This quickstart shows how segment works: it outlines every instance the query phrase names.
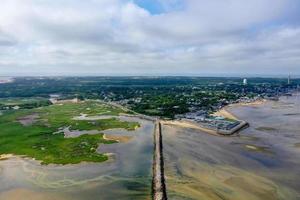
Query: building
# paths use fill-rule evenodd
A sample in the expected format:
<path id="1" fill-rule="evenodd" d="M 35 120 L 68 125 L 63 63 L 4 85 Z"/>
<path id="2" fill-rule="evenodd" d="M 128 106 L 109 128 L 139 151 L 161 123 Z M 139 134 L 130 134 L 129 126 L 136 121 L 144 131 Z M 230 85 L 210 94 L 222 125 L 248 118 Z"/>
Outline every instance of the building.
<path id="1" fill-rule="evenodd" d="M 243 80 L 243 85 L 247 85 L 248 83 L 247 84 L 247 79 L 245 77 Z"/>

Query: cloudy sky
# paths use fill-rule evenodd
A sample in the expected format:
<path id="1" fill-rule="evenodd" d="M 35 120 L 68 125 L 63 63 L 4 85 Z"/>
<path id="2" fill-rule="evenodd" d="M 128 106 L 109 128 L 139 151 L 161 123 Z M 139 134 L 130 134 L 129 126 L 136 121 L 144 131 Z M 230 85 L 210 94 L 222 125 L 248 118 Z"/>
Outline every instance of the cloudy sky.
<path id="1" fill-rule="evenodd" d="M 171 75 L 285 75 L 290 73 L 300 75 L 300 0 L 295 0 L 1 0 L 0 7 L 0 75 Z"/>

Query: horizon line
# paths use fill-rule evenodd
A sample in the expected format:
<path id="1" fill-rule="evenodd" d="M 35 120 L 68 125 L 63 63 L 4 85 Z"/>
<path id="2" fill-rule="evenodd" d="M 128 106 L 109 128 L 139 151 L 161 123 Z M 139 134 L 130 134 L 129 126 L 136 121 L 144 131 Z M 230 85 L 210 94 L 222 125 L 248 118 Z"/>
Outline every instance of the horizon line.
<path id="1" fill-rule="evenodd" d="M 222 74 L 215 74 L 195 75 L 145 75 L 114 75 L 110 74 L 104 75 L 81 74 L 75 75 L 56 75 L 52 74 L 54 75 L 0 75 L 1 78 L 35 78 L 42 77 L 46 78 L 47 77 L 51 78 L 60 77 L 110 77 L 114 78 L 121 77 L 143 77 L 147 78 L 152 77 L 176 77 L 197 78 L 288 78 L 289 76 L 292 78 L 300 78 L 300 75 L 288 75 L 290 74 L 282 75 L 266 75 L 256 74 L 258 75 L 252 74 L 248 75 L 244 74 L 239 74 L 241 75 L 235 74 L 230 75 Z"/>

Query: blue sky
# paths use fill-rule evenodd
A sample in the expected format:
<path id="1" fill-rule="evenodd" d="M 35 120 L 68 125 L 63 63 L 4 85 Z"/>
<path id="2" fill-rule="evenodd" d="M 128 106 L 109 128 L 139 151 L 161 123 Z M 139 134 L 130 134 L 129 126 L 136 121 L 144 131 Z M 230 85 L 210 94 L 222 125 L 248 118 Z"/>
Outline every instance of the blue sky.
<path id="1" fill-rule="evenodd" d="M 294 0 L 189 0 L 42 0 L 1 0 L 0 15 L 0 75 L 148 75 L 234 75 L 238 74 L 247 75 L 279 75 L 294 74 L 300 75 L 300 0 Z"/>
<path id="2" fill-rule="evenodd" d="M 161 4 L 155 0 L 135 0 L 134 2 L 139 6 L 147 10 L 152 14 L 159 14 L 164 12 L 164 10 Z"/>
<path id="3" fill-rule="evenodd" d="M 165 1 L 161 0 L 135 0 L 134 3 L 150 12 L 150 13 L 154 15 L 161 14 L 169 12 L 179 11 L 184 9 L 185 5 L 185 1 L 181 0 L 169 0 Z"/>

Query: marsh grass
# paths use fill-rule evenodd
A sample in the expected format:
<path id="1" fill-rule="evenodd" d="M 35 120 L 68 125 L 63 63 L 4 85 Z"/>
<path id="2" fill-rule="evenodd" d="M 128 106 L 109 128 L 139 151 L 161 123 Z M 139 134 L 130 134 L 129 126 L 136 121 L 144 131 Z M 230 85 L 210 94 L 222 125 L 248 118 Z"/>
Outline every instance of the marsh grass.
<path id="1" fill-rule="evenodd" d="M 73 120 L 73 117 L 84 113 L 90 115 L 101 115 L 101 113 L 107 113 L 114 116 L 124 112 L 122 109 L 92 101 L 78 103 L 69 103 L 61 105 L 53 105 L 35 109 L 6 111 L 0 117 L 0 154 L 10 154 L 27 156 L 39 160 L 43 164 L 74 164 L 82 162 L 102 162 L 108 159 L 107 155 L 99 154 L 96 150 L 99 145 L 115 143 L 118 141 L 104 139 L 103 134 L 89 135 L 84 135 L 74 138 L 65 138 L 63 133 L 55 133 L 62 127 L 70 127 L 71 130 L 104 130 L 118 128 L 123 128 L 129 130 L 134 130 L 139 124 L 135 122 L 131 122 L 121 121 L 114 117 L 107 119 L 103 119 L 91 121 L 87 121 Z M 39 116 L 38 120 L 28 126 L 23 126 L 17 119 L 34 114 Z"/>

